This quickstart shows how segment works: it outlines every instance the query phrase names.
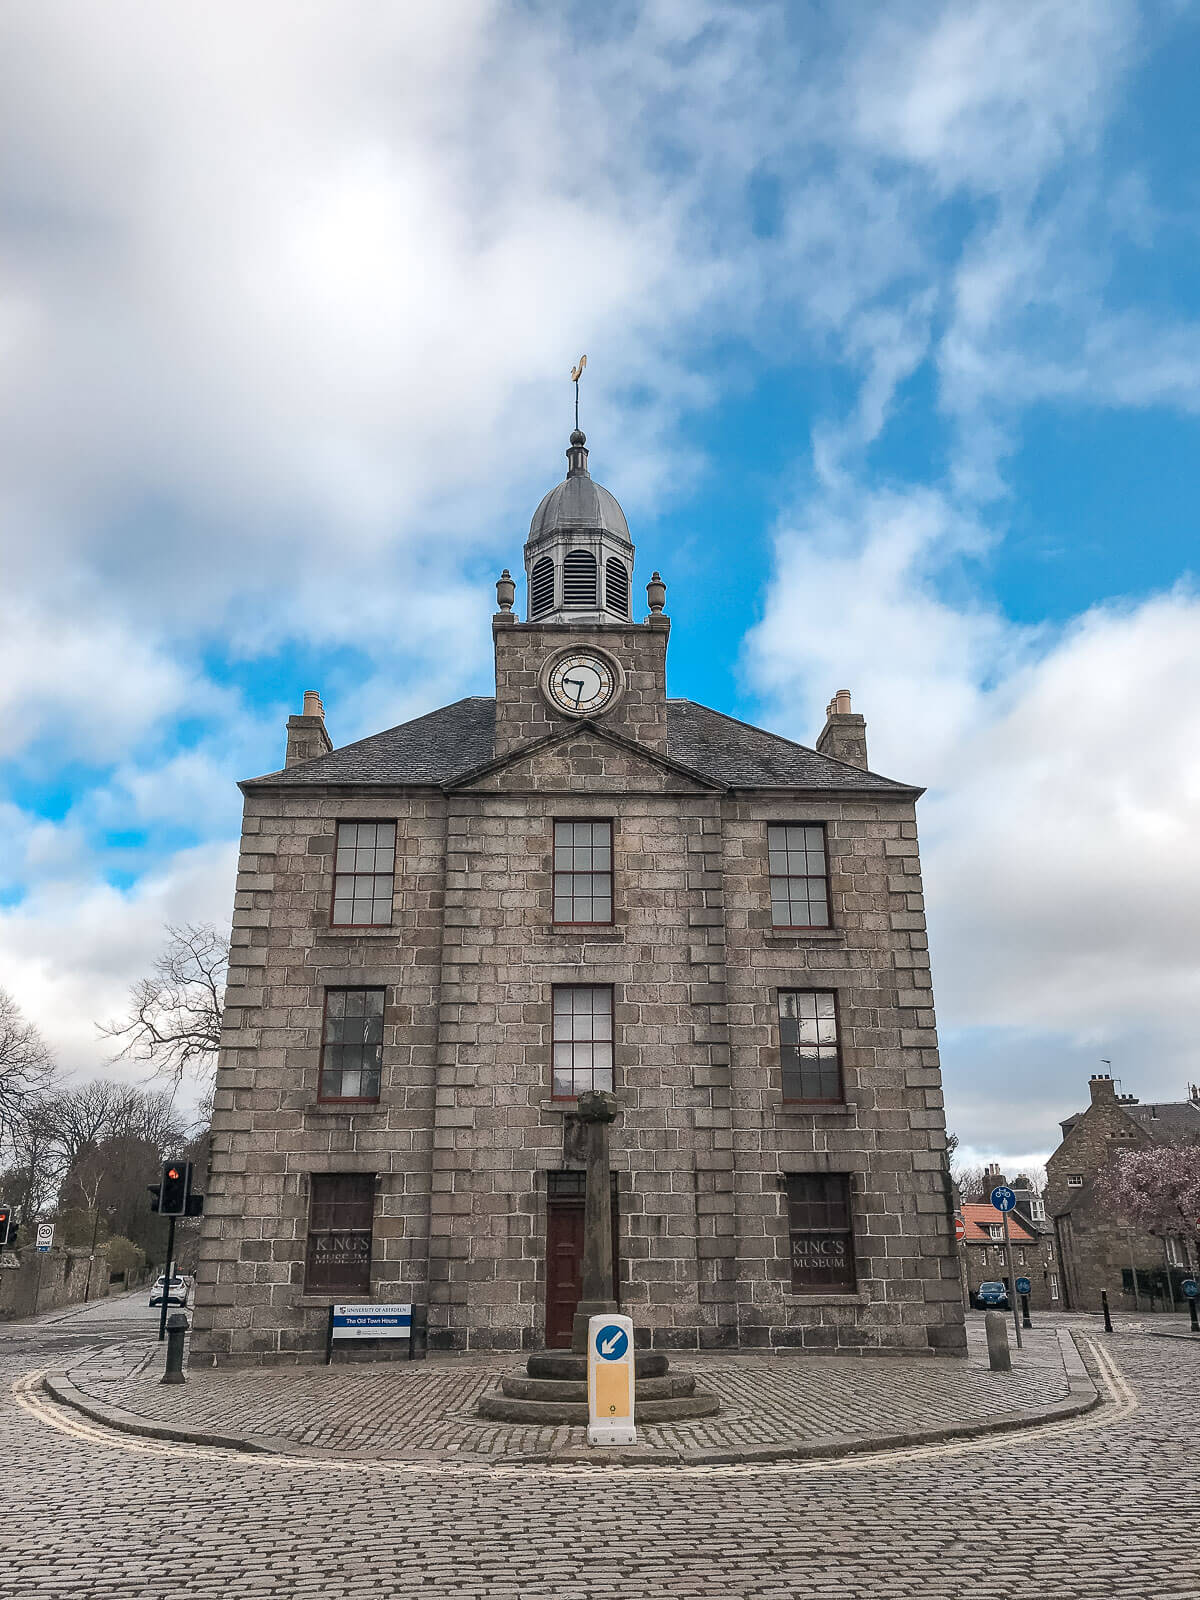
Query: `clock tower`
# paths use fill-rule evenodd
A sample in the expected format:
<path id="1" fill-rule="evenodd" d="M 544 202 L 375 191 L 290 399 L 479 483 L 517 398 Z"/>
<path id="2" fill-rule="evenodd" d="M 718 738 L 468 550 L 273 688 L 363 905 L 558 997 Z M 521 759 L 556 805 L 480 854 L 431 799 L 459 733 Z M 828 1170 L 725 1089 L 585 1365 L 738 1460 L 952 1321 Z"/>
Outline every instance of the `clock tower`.
<path id="1" fill-rule="evenodd" d="M 623 512 L 614 496 L 589 476 L 584 435 L 577 429 L 570 437 L 567 478 L 545 496 L 534 515 L 524 553 L 528 588 L 527 621 L 514 616 L 515 585 L 507 571 L 497 585 L 498 610 L 493 619 L 496 671 L 496 757 L 585 721 L 593 722 L 661 754 L 667 753 L 666 650 L 670 624 L 663 612 L 665 588 L 656 571 L 647 587 L 649 614 L 641 623 L 631 619 L 634 549 Z"/>

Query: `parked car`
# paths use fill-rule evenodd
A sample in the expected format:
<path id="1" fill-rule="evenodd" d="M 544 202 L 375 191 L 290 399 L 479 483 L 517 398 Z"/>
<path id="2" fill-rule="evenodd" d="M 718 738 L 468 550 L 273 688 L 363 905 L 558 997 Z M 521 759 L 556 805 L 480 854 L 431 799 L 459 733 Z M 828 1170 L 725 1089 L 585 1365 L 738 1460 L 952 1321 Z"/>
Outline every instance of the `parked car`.
<path id="1" fill-rule="evenodd" d="M 190 1289 L 187 1281 L 182 1275 L 176 1275 L 171 1278 L 167 1298 L 167 1304 L 186 1307 L 189 1303 Z M 159 1275 L 151 1290 L 149 1305 L 154 1307 L 162 1305 L 165 1280 L 165 1275 Z"/>
<path id="2" fill-rule="evenodd" d="M 1000 1281 L 987 1281 L 982 1283 L 972 1297 L 972 1303 L 978 1308 L 987 1310 L 991 1309 L 1006 1310 L 1010 1309 L 1010 1301 L 1005 1284 Z"/>

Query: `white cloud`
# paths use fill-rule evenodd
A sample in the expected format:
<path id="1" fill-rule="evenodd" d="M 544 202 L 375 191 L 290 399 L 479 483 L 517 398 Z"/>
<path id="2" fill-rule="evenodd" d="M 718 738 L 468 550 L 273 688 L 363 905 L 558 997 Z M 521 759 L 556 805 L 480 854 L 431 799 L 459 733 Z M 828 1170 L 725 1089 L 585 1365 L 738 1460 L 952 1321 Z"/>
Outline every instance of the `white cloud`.
<path id="1" fill-rule="evenodd" d="M 867 720 L 871 765 L 893 777 L 930 786 L 919 810 L 935 981 L 952 1124 L 977 1147 L 1001 1130 L 1027 1148 L 1054 1144 L 1054 1121 L 1074 1108 L 1100 1055 L 1120 1059 L 1132 1092 L 1181 1097 L 1200 1028 L 1200 980 L 1193 954 L 1200 940 L 1200 842 L 1193 823 L 1200 797 L 1200 597 L 1186 587 L 1136 604 L 1098 606 L 1061 630 L 1024 631 L 963 593 L 947 599 L 947 573 L 972 530 L 940 495 L 859 493 L 859 529 L 843 508 L 781 531 L 766 614 L 749 639 L 746 668 L 771 708 L 772 725 L 811 743 L 830 692 L 848 685 Z"/>

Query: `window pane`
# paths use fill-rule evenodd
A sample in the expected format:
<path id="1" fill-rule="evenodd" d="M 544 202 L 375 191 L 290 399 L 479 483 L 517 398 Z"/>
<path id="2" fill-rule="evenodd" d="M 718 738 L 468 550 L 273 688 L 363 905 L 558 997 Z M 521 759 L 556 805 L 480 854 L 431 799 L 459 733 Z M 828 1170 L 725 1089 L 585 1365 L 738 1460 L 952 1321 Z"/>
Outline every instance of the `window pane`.
<path id="1" fill-rule="evenodd" d="M 788 1223 L 790 1236 L 792 1288 L 794 1292 L 852 1291 L 856 1284 L 849 1198 L 849 1179 L 843 1175 L 792 1175 L 787 1180 Z"/>

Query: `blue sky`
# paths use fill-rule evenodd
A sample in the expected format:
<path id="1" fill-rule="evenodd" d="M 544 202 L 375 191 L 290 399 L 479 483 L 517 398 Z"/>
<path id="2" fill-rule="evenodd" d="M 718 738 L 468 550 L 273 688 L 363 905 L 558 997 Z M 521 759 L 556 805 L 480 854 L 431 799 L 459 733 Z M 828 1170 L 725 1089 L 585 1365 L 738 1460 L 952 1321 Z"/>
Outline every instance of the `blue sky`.
<path id="1" fill-rule="evenodd" d="M 3 745 L 0 976 L 74 1071 L 105 1068 L 95 1030 L 153 958 L 166 921 L 228 919 L 241 778 L 279 765 L 285 716 L 316 686 L 338 743 L 490 686 L 491 583 L 519 558 L 532 507 L 562 472 L 573 360 L 589 353 L 582 408 L 594 474 L 623 501 L 638 548 L 639 584 L 659 567 L 669 583 L 671 689 L 811 743 L 832 690 L 851 687 L 877 769 L 928 786 L 921 828 L 950 1122 L 976 1153 L 1012 1164 L 1046 1149 L 1102 1056 L 1143 1097 L 1179 1097 L 1197 1072 L 1200 743 L 1200 606 L 1194 585 L 1200 353 L 1200 131 L 1192 104 L 1200 62 L 1197 6 L 1184 3 L 724 4 L 685 0 L 595 8 L 471 3 L 390 10 L 359 1 L 178 4 L 155 16 L 128 0 L 90 14 L 46 0 L 7 7 L 0 25 L 0 270 Z"/>

